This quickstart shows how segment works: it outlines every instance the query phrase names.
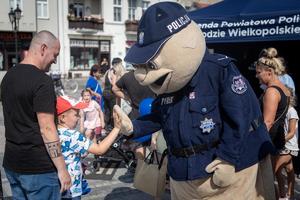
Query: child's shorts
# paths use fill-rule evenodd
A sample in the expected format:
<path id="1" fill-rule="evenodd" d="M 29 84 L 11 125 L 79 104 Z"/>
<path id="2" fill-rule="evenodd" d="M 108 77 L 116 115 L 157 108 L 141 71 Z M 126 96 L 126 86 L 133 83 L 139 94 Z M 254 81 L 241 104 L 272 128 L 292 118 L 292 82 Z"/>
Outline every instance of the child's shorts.
<path id="1" fill-rule="evenodd" d="M 279 154 L 282 155 L 291 155 L 296 157 L 297 155 L 298 157 L 298 151 L 292 150 L 290 150 L 285 148 L 280 150 L 279 149 Z"/>
<path id="2" fill-rule="evenodd" d="M 100 125 L 98 128 L 97 126 L 94 130 L 95 135 L 101 135 L 102 129 L 102 128 Z"/>

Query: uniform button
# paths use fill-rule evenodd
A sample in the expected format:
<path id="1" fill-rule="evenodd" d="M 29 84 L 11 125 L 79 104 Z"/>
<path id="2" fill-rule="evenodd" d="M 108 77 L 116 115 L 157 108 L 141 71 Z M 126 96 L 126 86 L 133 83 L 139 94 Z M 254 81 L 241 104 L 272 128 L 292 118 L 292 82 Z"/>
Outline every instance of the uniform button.
<path id="1" fill-rule="evenodd" d="M 203 112 L 207 112 L 207 108 L 204 107 L 200 110 Z"/>

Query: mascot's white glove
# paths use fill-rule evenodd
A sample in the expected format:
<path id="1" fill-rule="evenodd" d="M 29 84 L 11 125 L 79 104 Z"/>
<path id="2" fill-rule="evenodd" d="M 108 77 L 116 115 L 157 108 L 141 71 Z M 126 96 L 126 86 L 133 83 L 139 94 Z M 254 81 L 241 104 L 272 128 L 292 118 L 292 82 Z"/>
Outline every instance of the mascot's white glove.
<path id="1" fill-rule="evenodd" d="M 235 182 L 236 178 L 235 177 L 235 167 L 226 161 L 219 159 L 221 158 L 217 158 L 212 162 L 205 168 L 206 172 L 211 173 L 213 173 L 213 175 L 212 179 L 214 184 L 220 187 L 226 187 L 230 185 Z"/>
<path id="2" fill-rule="evenodd" d="M 132 134 L 133 130 L 133 126 L 131 120 L 129 118 L 118 105 L 115 105 L 113 108 L 113 112 L 114 112 L 120 117 L 121 121 L 121 128 L 120 132 L 124 135 L 128 136 Z"/>

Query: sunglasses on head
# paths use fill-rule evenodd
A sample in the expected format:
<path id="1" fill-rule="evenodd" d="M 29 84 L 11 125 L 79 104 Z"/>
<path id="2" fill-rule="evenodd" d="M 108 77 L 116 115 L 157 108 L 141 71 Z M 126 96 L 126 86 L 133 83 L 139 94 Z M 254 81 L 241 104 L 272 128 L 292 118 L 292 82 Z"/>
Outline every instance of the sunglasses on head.
<path id="1" fill-rule="evenodd" d="M 264 65 L 270 68 L 274 69 L 276 68 L 272 65 L 268 63 L 268 61 L 263 62 L 259 61 L 256 61 L 255 64 L 255 66 L 260 65 Z"/>

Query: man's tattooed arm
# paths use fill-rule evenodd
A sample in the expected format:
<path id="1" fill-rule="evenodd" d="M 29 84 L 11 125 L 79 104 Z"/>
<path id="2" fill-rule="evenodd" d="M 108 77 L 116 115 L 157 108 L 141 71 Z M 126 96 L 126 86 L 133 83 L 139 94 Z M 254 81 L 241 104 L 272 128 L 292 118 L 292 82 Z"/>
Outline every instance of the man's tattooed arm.
<path id="1" fill-rule="evenodd" d="M 40 132 L 44 143 L 48 153 L 52 161 L 57 170 L 57 174 L 61 185 L 61 189 L 60 192 L 62 192 L 70 188 L 71 184 L 71 179 L 69 174 L 67 170 L 65 162 L 61 152 L 61 147 L 59 138 L 56 127 L 54 118 L 54 114 L 50 113 L 44 113 L 38 112 L 37 115 L 38 121 L 40 128 Z"/>
<path id="2" fill-rule="evenodd" d="M 61 156 L 62 155 L 61 150 L 61 145 L 59 140 L 57 141 L 45 143 L 45 145 L 49 155 L 50 155 L 51 158 L 56 158 Z"/>

